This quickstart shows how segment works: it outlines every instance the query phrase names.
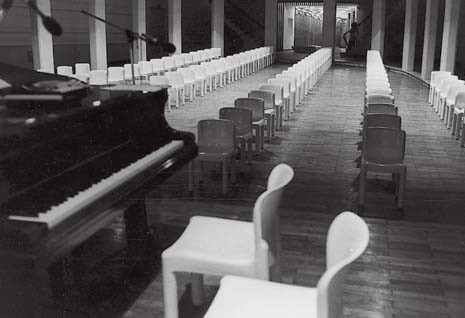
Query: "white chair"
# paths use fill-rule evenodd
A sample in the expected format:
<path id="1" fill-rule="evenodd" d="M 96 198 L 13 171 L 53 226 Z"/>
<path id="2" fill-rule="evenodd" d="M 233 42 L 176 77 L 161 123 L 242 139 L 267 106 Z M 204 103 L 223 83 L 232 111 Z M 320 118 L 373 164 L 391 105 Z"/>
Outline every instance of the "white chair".
<path id="1" fill-rule="evenodd" d="M 283 100 L 284 92 L 284 88 L 282 85 L 278 84 L 263 84 L 259 85 L 259 90 L 266 90 L 273 91 L 275 94 L 274 104 L 276 112 L 276 128 L 277 130 L 282 128 L 283 121 L 284 99 Z"/>
<path id="2" fill-rule="evenodd" d="M 283 87 L 283 93 L 284 113 L 284 119 L 288 121 L 290 113 L 291 97 L 291 93 L 290 95 L 291 89 L 291 81 L 288 79 L 282 79 L 272 78 L 274 79 L 269 79 L 268 82 L 269 84 L 278 85 Z"/>
<path id="3" fill-rule="evenodd" d="M 150 85 L 159 86 L 163 87 L 168 88 L 168 98 L 165 105 L 168 111 L 171 111 L 171 99 L 175 99 L 172 97 L 176 97 L 175 93 L 176 94 L 177 94 L 176 90 L 170 87 L 168 78 L 166 76 L 162 75 L 151 75 L 149 79 L 149 83 Z"/>
<path id="4" fill-rule="evenodd" d="M 139 64 L 139 72 L 140 76 L 148 82 L 151 75 L 153 75 L 153 65 L 151 62 L 147 61 L 141 61 L 137 64 Z"/>
<path id="5" fill-rule="evenodd" d="M 291 167 L 285 164 L 280 164 L 273 169 L 268 178 L 267 190 L 260 195 L 256 201 L 253 210 L 253 222 L 242 221 L 210 217 L 194 216 L 179 239 L 170 247 L 162 253 L 162 263 L 164 298 L 165 318 L 178 318 L 178 305 L 177 286 L 175 272 L 186 272 L 195 273 L 192 277 L 192 296 L 194 304 L 201 304 L 203 300 L 202 289 L 202 274 L 208 274 L 222 276 L 231 274 L 268 280 L 270 276 L 270 266 L 273 278 L 280 279 L 280 261 L 279 216 L 278 208 L 283 189 L 293 178 L 294 173 Z"/>
<path id="6" fill-rule="evenodd" d="M 106 85 L 108 84 L 107 71 L 105 70 L 91 70 L 89 74 L 89 84 L 92 85 Z"/>
<path id="7" fill-rule="evenodd" d="M 178 72 L 166 72 L 165 75 L 169 82 L 170 87 L 171 85 L 172 94 L 175 98 L 175 105 L 177 109 L 180 105 L 185 105 L 184 81 L 182 74 Z"/>
<path id="8" fill-rule="evenodd" d="M 190 101 L 193 101 L 195 97 L 195 74 L 193 70 L 186 68 L 181 68 L 176 72 L 179 72 L 183 77 L 184 82 L 185 86 L 185 92 L 187 92 Z"/>
<path id="9" fill-rule="evenodd" d="M 172 71 L 176 70 L 176 67 L 175 62 L 173 57 L 169 56 L 166 56 L 161 58 L 164 64 L 164 67 L 165 71 Z"/>
<path id="10" fill-rule="evenodd" d="M 72 67 L 70 66 L 58 66 L 57 69 L 57 74 L 60 75 L 71 76 L 73 74 Z"/>
<path id="11" fill-rule="evenodd" d="M 88 63 L 76 63 L 75 66 L 75 74 L 79 74 L 86 75 L 88 76 L 90 72 L 90 64 Z"/>
<path id="12" fill-rule="evenodd" d="M 176 69 L 178 69 L 184 66 L 185 64 L 185 59 L 183 55 L 181 54 L 177 54 L 172 56 L 174 60 L 174 64 Z"/>
<path id="13" fill-rule="evenodd" d="M 316 288 L 283 284 L 243 277 L 229 276 L 224 277 L 221 281 L 220 287 L 204 318 L 255 318 L 259 317 L 274 318 L 290 317 L 295 318 L 343 318 L 343 285 L 349 267 L 365 250 L 369 241 L 369 230 L 365 221 L 353 213 L 346 211 L 336 217 L 329 228 L 326 245 L 326 270 L 318 282 Z"/>
<path id="14" fill-rule="evenodd" d="M 153 64 L 152 65 L 153 74 L 160 75 L 162 75 L 164 72 L 164 64 L 162 60 L 163 59 L 152 59 L 149 61 Z"/>
<path id="15" fill-rule="evenodd" d="M 132 74 L 132 68 L 131 64 L 124 64 L 124 80 L 130 82 L 132 82 L 133 77 Z M 138 63 L 133 65 L 134 73 L 134 79 L 136 79 L 136 80 L 140 78 L 139 67 Z"/>
<path id="16" fill-rule="evenodd" d="M 219 75 L 213 63 L 211 62 L 204 62 L 200 64 L 205 68 L 205 70 L 207 78 L 207 86 L 210 92 L 216 89 L 217 87 L 218 80 L 217 76 Z"/>
<path id="17" fill-rule="evenodd" d="M 108 70 L 108 83 L 111 84 L 117 84 L 124 83 L 124 68 L 122 67 L 108 67 L 107 72 Z"/>
<path id="18" fill-rule="evenodd" d="M 196 82 L 195 86 L 196 88 L 195 90 L 199 89 L 200 91 L 200 96 L 204 96 L 206 92 L 207 81 L 208 79 L 206 72 L 205 67 L 198 65 L 193 65 L 188 68 L 194 71 L 195 75 Z"/>

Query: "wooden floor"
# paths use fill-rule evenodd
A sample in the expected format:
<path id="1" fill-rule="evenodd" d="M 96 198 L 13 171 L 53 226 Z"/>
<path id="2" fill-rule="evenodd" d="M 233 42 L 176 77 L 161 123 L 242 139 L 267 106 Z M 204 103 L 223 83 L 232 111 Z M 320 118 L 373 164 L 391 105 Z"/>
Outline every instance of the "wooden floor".
<path id="1" fill-rule="evenodd" d="M 251 165 L 240 168 L 237 182 L 231 186 L 228 195 L 221 195 L 220 167 L 212 165 L 205 169 L 202 184 L 197 184 L 193 196 L 187 192 L 187 169 L 180 171 L 154 192 L 147 200 L 150 222 L 154 237 L 153 246 L 143 266 L 129 270 L 124 260 L 124 229 L 119 221 L 82 247 L 75 257 L 88 265 L 95 255 L 107 254 L 98 271 L 88 274 L 80 288 L 68 293 L 70 298 L 79 298 L 82 305 L 78 312 L 71 309 L 68 316 L 131 317 L 163 317 L 160 252 L 176 239 L 192 215 L 211 215 L 246 220 L 251 220 L 253 202 L 265 188 L 267 174 L 277 163 L 286 162 L 295 169 L 296 175 L 284 194 L 281 207 L 284 282 L 314 287 L 325 268 L 325 238 L 331 219 L 341 211 L 350 210 L 357 212 L 358 190 L 356 159 L 359 154 L 354 144 L 360 139 L 358 131 L 363 98 L 365 70 L 357 67 L 335 66 L 326 73 L 270 144 L 265 144 L 266 152 L 255 157 Z M 403 317 L 465 318 L 465 198 L 464 183 L 465 151 L 444 127 L 427 102 L 427 89 L 412 79 L 400 74 L 390 73 L 391 84 L 407 136 L 406 158 L 408 177 L 404 212 L 397 211 L 389 177 L 370 181 L 364 215 L 371 232 L 370 243 L 366 252 L 353 266 L 345 285 L 345 316 L 354 318 Z M 247 92 L 283 70 L 288 65 L 275 65 L 176 109 L 166 115 L 168 122 L 176 129 L 195 132 L 197 120 L 207 118 L 217 118 L 220 107 L 232 106 L 235 98 L 247 96 Z M 217 278 L 207 278 L 207 303 L 199 308 L 190 305 L 188 275 L 179 275 L 181 317 L 202 317 L 216 290 Z"/>

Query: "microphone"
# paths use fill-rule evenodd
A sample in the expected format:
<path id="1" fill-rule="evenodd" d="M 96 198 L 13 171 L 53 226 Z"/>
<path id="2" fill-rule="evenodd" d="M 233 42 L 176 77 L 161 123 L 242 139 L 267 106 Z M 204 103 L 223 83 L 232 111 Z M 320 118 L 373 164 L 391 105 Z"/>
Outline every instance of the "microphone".
<path id="1" fill-rule="evenodd" d="M 171 54 L 172 52 L 173 54 L 176 50 L 176 46 L 173 44 L 169 42 L 163 42 L 156 38 L 151 36 L 144 33 L 140 35 L 142 36 L 141 37 L 148 43 L 155 46 L 160 46 L 163 50 L 164 51 Z"/>
<path id="2" fill-rule="evenodd" d="M 6 15 L 7 11 L 9 10 L 12 5 L 14 1 L 15 0 L 5 0 L 1 3 L 0 8 L 0 21 L 2 21 Z"/>
<path id="3" fill-rule="evenodd" d="M 59 36 L 62 34 L 62 30 L 61 26 L 56 20 L 51 17 L 46 15 L 36 6 L 35 2 L 31 0 L 27 0 L 26 3 L 27 5 L 41 17 L 43 25 L 47 30 L 49 33 L 55 36 Z"/>

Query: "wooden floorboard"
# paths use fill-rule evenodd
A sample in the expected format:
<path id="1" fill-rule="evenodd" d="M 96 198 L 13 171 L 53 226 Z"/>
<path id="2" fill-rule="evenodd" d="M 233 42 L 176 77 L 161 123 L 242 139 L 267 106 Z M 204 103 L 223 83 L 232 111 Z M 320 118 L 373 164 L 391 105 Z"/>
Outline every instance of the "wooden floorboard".
<path id="1" fill-rule="evenodd" d="M 270 144 L 265 144 L 265 152 L 255 157 L 251 165 L 239 169 L 237 182 L 231 186 L 227 195 L 220 194 L 221 180 L 219 166 L 209 165 L 203 174 L 204 183 L 196 185 L 193 196 L 187 190 L 187 170 L 183 169 L 177 173 L 147 199 L 149 218 L 154 235 L 154 262 L 148 269 L 149 273 L 126 299 L 116 296 L 93 306 L 109 316 L 116 315 L 116 303 L 123 317 L 163 317 L 162 288 L 159 259 L 161 251 L 176 239 L 192 215 L 211 215 L 250 221 L 254 201 L 265 188 L 267 174 L 276 163 L 285 162 L 295 168 L 295 177 L 284 193 L 281 208 L 283 259 L 283 282 L 315 287 L 325 268 L 325 239 L 330 222 L 340 211 L 349 210 L 357 212 L 358 192 L 357 180 L 358 170 L 354 161 L 359 154 L 354 144 L 360 139 L 358 131 L 363 100 L 365 73 L 363 68 L 343 66 L 336 66 L 326 73 Z M 427 102 L 427 89 L 415 80 L 396 73 L 390 73 L 389 77 L 407 136 L 406 161 L 408 168 L 408 180 L 403 214 L 397 210 L 388 177 L 370 181 L 364 217 L 370 228 L 370 242 L 366 252 L 352 267 L 345 285 L 345 317 L 385 318 L 432 317 L 464 318 L 465 314 L 465 256 L 464 175 L 465 151 L 443 125 Z M 166 114 L 168 122 L 176 129 L 196 132 L 197 121 L 206 118 L 217 118 L 220 107 L 232 106 L 235 98 L 247 96 L 247 92 L 289 66 L 278 64 L 254 74 L 240 81 L 219 89 Z M 216 292 L 217 278 L 207 278 L 207 303 L 198 308 L 191 305 L 189 294 L 188 275 L 180 274 L 179 279 L 181 317 L 201 317 Z"/>

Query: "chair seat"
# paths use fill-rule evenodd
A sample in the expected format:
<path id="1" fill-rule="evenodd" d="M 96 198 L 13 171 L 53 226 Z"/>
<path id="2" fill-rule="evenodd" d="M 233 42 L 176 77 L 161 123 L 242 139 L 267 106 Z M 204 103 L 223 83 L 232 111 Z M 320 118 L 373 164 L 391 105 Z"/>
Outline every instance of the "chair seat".
<path id="1" fill-rule="evenodd" d="M 288 285 L 248 278 L 232 276 L 225 276 L 221 281 L 221 286 L 214 300 L 204 318 L 255 318 L 259 317 L 274 318 L 290 317 L 295 318 L 317 318 L 317 289 L 292 285 Z"/>
<path id="2" fill-rule="evenodd" d="M 235 273 L 249 276 L 253 274 L 255 255 L 254 247 L 255 243 L 254 224 L 249 222 L 210 217 L 199 216 L 195 216 L 190 219 L 189 224 L 181 236 L 176 243 L 163 252 L 163 257 L 170 260 L 173 267 L 180 271 L 184 269 L 189 272 L 196 272 L 223 275 L 230 273 Z"/>

